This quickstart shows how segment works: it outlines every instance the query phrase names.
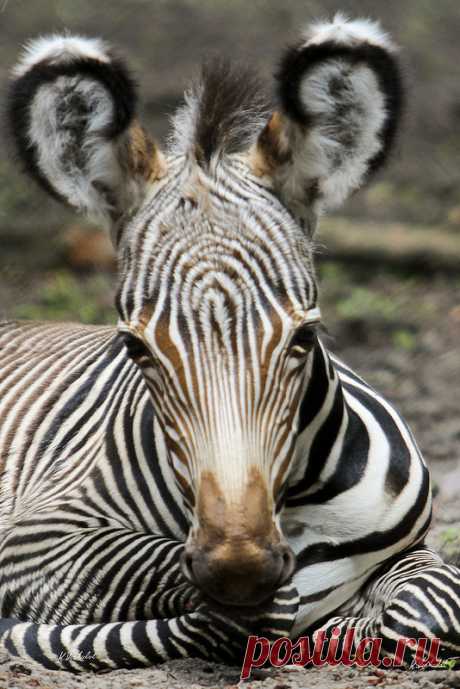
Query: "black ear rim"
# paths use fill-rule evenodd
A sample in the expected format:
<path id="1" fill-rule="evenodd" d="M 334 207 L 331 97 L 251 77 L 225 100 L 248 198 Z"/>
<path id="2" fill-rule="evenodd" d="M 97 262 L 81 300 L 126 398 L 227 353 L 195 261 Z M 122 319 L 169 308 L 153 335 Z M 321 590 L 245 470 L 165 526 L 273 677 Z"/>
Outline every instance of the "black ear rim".
<path id="1" fill-rule="evenodd" d="M 30 142 L 28 134 L 30 126 L 30 107 L 38 89 L 44 84 L 51 83 L 60 77 L 71 77 L 80 76 L 100 83 L 105 87 L 113 99 L 114 105 L 114 118 L 103 134 L 109 140 L 114 139 L 129 127 L 135 115 L 137 103 L 136 83 L 122 58 L 111 56 L 108 63 L 91 58 L 77 58 L 65 64 L 54 64 L 44 60 L 34 65 L 22 75 L 11 82 L 7 94 L 5 114 L 7 127 L 25 171 L 33 177 L 42 188 L 58 200 L 67 202 L 52 186 L 40 170 L 36 146 Z"/>
<path id="2" fill-rule="evenodd" d="M 382 47 L 368 43 L 364 43 L 358 46 L 347 46 L 338 44 L 332 41 L 326 41 L 319 44 L 305 46 L 298 44 L 287 49 L 282 57 L 277 71 L 275 75 L 278 99 L 285 114 L 304 129 L 314 125 L 312 116 L 305 109 L 300 99 L 300 91 L 301 81 L 319 64 L 336 59 L 342 59 L 353 65 L 363 64 L 368 66 L 376 76 L 380 87 L 385 97 L 387 116 L 380 133 L 382 148 L 368 163 L 367 177 L 377 171 L 386 161 L 393 147 L 404 109 L 404 90 L 402 72 L 399 62 L 389 51 Z"/>

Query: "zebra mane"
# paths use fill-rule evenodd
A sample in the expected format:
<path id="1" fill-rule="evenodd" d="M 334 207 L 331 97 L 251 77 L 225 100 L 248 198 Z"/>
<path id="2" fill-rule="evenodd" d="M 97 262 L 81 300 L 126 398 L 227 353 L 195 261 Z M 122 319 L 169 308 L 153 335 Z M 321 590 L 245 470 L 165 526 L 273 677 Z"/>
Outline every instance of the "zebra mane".
<path id="1" fill-rule="evenodd" d="M 173 130 L 171 140 L 171 146 L 174 152 L 183 154 L 192 153 L 200 164 L 207 164 L 213 156 L 240 152 L 245 149 L 256 139 L 258 134 L 266 123 L 271 111 L 270 100 L 262 86 L 260 77 L 251 69 L 244 65 L 232 62 L 225 58 L 220 57 L 207 60 L 202 66 L 200 75 L 185 93 L 185 101 L 173 117 Z"/>

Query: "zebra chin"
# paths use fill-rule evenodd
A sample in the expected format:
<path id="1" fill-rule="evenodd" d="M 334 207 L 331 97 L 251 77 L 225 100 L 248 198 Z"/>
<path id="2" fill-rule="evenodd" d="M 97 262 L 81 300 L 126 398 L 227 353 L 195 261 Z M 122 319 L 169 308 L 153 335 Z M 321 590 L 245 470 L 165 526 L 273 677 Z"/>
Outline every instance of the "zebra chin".
<path id="1" fill-rule="evenodd" d="M 257 606 L 272 597 L 278 589 L 288 581 L 294 573 L 296 565 L 295 555 L 280 532 L 273 515 L 272 503 L 265 483 L 257 469 L 253 467 L 248 476 L 248 481 L 239 499 L 230 499 L 224 495 L 214 474 L 209 471 L 202 472 L 197 503 L 197 526 L 191 530 L 182 558 L 182 568 L 184 575 L 208 597 L 220 604 L 231 606 Z"/>

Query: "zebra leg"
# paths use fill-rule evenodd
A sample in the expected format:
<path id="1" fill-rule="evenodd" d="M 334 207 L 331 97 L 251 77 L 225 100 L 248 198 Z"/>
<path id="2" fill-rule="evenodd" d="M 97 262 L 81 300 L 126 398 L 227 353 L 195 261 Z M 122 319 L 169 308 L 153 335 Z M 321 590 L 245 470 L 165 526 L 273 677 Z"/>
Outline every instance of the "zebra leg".
<path id="1" fill-rule="evenodd" d="M 198 592 L 182 575 L 179 561 L 183 546 L 181 542 L 165 537 L 132 531 L 118 526 L 94 527 L 66 532 L 63 526 L 50 526 L 48 521 L 34 519 L 17 525 L 3 545 L 0 556 L 1 570 L 0 600 L 2 617 L 11 617 L 38 623 L 67 624 L 80 624 L 173 617 L 193 607 Z"/>
<path id="2" fill-rule="evenodd" d="M 444 563 L 440 556 L 424 546 L 419 546 L 401 555 L 362 588 L 355 597 L 338 611 L 339 615 L 330 619 L 313 633 L 314 637 L 322 630 L 325 639 L 337 643 L 337 658 L 343 650 L 346 642 L 355 652 L 361 642 L 361 652 L 367 646 L 369 652 L 377 650 L 382 666 L 398 665 L 403 666 L 422 665 L 428 660 L 442 660 L 460 656 L 460 569 Z M 365 642 L 365 638 L 381 640 L 376 644 Z"/>
<path id="3" fill-rule="evenodd" d="M 243 614 L 209 604 L 184 577 L 179 566 L 184 543 L 163 537 L 138 533 L 115 527 L 96 528 L 59 535 L 48 526 L 50 541 L 45 534 L 33 544 L 31 523 L 22 523 L 2 547 L 1 564 L 2 618 L 0 622 L 0 641 L 12 655 L 35 660 L 47 667 L 77 670 L 144 666 L 169 659 L 192 656 L 229 662 L 241 659 L 249 633 L 271 637 L 288 635 L 297 611 L 298 597 L 294 586 L 286 586 L 278 591 L 274 600 L 263 610 L 248 610 Z"/>
<path id="4" fill-rule="evenodd" d="M 278 591 L 269 608 L 262 614 L 235 614 L 228 611 L 219 612 L 204 603 L 195 610 L 175 618 L 89 625 L 59 625 L 37 624 L 4 618 L 0 619 L 0 643 L 11 655 L 35 661 L 48 668 L 80 671 L 143 667 L 178 658 L 197 657 L 218 662 L 237 663 L 241 665 L 249 634 L 271 638 L 288 635 L 298 607 L 298 595 L 294 587 L 285 586 Z"/>

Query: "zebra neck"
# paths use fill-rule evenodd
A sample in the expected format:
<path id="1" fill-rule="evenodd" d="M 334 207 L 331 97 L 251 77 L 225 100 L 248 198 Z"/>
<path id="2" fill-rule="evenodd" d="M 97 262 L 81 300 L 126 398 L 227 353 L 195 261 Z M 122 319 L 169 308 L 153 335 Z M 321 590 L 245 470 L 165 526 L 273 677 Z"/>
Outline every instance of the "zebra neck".
<path id="1" fill-rule="evenodd" d="M 315 492 L 331 473 L 339 457 L 348 420 L 348 413 L 340 379 L 332 359 L 320 341 L 314 351 L 310 378 L 300 407 L 298 437 L 295 450 L 294 468 L 287 493 L 287 500 Z"/>

